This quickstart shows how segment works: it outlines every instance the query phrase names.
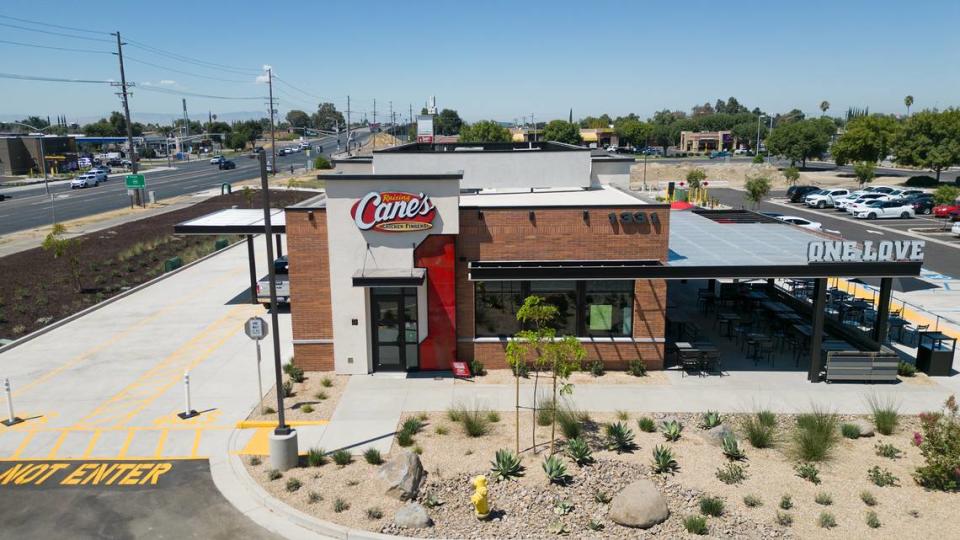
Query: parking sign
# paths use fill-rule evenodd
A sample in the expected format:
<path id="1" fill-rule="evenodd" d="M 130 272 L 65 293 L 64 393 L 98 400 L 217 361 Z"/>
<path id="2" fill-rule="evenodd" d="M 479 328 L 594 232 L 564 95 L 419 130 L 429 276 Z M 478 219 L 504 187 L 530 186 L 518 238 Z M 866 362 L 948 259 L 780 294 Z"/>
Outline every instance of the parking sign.
<path id="1" fill-rule="evenodd" d="M 244 327 L 245 332 L 251 339 L 259 341 L 266 337 L 268 333 L 268 325 L 261 317 L 252 317 L 246 321 Z"/>

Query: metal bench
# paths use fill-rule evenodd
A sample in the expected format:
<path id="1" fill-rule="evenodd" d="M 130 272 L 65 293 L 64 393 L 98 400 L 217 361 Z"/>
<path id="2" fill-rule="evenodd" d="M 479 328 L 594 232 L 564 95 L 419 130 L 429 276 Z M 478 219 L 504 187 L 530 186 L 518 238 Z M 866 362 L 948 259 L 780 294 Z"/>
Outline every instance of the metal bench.
<path id="1" fill-rule="evenodd" d="M 899 358 L 895 353 L 885 351 L 831 351 L 827 353 L 826 372 L 826 382 L 843 381 L 897 382 Z"/>

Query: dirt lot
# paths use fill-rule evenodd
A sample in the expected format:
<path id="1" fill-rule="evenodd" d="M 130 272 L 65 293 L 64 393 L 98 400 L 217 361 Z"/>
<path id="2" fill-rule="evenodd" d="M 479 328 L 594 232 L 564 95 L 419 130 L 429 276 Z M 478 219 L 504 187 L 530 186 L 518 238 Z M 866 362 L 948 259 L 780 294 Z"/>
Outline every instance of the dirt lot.
<path id="1" fill-rule="evenodd" d="M 496 449 L 514 447 L 514 413 L 502 413 L 487 435 L 475 439 L 465 436 L 462 425 L 442 413 L 421 414 L 426 426 L 414 439 L 428 477 L 419 501 L 432 494 L 444 504 L 429 511 L 437 525 L 430 529 L 402 531 L 405 535 L 432 537 L 553 537 L 547 526 L 559 519 L 550 511 L 556 499 L 565 498 L 574 504 L 572 513 L 562 518 L 574 537 L 694 537 L 682 532 L 682 517 L 697 513 L 700 494 L 719 496 L 725 500 L 724 516 L 707 518 L 711 537 L 734 538 L 908 538 L 957 537 L 953 527 L 957 494 L 927 491 L 917 486 L 910 476 L 922 458 L 910 441 L 919 421 L 914 417 L 903 417 L 894 435 L 840 440 L 830 460 L 819 465 L 819 486 L 798 477 L 793 469 L 797 461 L 790 456 L 789 434 L 795 421 L 793 416 L 779 415 L 775 447 L 757 450 L 741 437 L 741 417 L 728 416 L 724 421 L 736 430 L 747 457 L 742 463 L 747 477 L 741 484 L 727 485 L 716 478 L 717 469 L 729 462 L 718 447 L 706 441 L 699 426 L 699 415 L 673 415 L 685 424 L 680 440 L 668 443 L 660 432 L 646 433 L 637 428 L 637 414 L 629 414 L 625 421 L 635 434 L 636 450 L 621 454 L 605 450 L 601 436 L 603 423 L 617 420 L 613 414 L 592 414 L 583 427 L 598 464 L 579 468 L 564 457 L 573 479 L 566 488 L 549 485 L 541 468 L 550 427 L 536 426 L 540 452 L 535 456 L 530 449 L 532 419 L 529 411 L 521 414 L 521 446 L 526 475 L 518 481 L 505 484 L 490 482 L 490 496 L 494 510 L 504 510 L 502 522 L 479 523 L 470 516 L 468 477 L 487 473 Z M 359 458 L 343 468 L 333 464 L 289 470 L 281 479 L 269 480 L 267 465 L 248 465 L 249 473 L 274 495 L 294 507 L 325 520 L 372 531 L 398 532 L 391 524 L 393 514 L 403 503 L 384 496 L 376 474 L 377 468 Z M 605 486 L 611 495 L 630 480 L 651 476 L 668 498 L 672 518 L 646 533 L 618 526 L 607 517 L 608 505 L 598 504 L 584 486 Z M 653 475 L 649 466 L 655 445 L 671 447 L 680 469 L 673 475 Z M 867 470 L 874 465 L 887 469 L 900 480 L 898 486 L 878 487 L 868 479 Z M 904 453 L 897 460 L 876 455 L 875 444 L 889 442 Z M 816 523 L 822 511 L 834 515 L 837 525 L 827 530 Z M 871 509 L 879 516 L 881 528 L 869 529 L 864 518 Z M 793 524 L 785 527 L 774 522 L 778 511 L 790 514 Z M 606 526 L 602 532 L 589 531 L 585 525 L 593 518 Z M 875 495 L 876 505 L 869 508 L 860 498 L 865 490 Z M 779 508 L 782 496 L 790 494 L 794 507 L 785 511 Z M 290 478 L 298 479 L 303 487 L 291 493 L 285 487 Z M 333 509 L 335 498 L 342 498 L 350 507 L 338 513 Z M 760 499 L 760 506 L 747 506 L 742 499 L 749 494 Z M 814 501 L 818 494 L 827 493 L 833 501 L 827 506 Z M 383 517 L 368 514 L 368 509 L 380 509 Z M 651 414 L 658 423 L 667 415 Z M 391 455 L 403 450 L 394 444 Z"/>
<path id="2" fill-rule="evenodd" d="M 229 195 L 213 197 L 190 207 L 131 222 L 78 237 L 75 244 L 60 257 L 54 257 L 52 252 L 39 247 L 0 258 L 0 267 L 6 283 L 0 295 L 0 337 L 17 338 L 160 275 L 167 259 L 178 256 L 186 263 L 213 252 L 216 238 L 203 236 L 176 237 L 171 233 L 174 224 L 230 206 L 248 207 L 260 204 L 259 191 L 239 191 Z M 284 190 L 271 193 L 271 202 L 276 206 L 288 205 L 316 195 L 310 192 Z"/>

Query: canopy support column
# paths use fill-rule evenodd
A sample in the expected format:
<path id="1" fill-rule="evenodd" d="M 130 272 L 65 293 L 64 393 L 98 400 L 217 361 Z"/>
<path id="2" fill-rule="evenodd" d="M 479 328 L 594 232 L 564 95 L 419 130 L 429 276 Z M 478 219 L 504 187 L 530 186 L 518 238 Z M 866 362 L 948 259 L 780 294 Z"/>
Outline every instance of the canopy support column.
<path id="1" fill-rule="evenodd" d="M 281 235 L 279 234 L 275 234 L 276 252 L 276 257 L 279 258 L 283 256 L 282 244 L 281 239 Z"/>
<path id="2" fill-rule="evenodd" d="M 881 347 L 887 338 L 887 330 L 889 319 L 891 293 L 892 289 L 892 278 L 881 278 L 876 320 L 873 331 L 873 338 Z"/>
<path id="3" fill-rule="evenodd" d="M 248 260 L 250 283 L 250 288 L 251 304 L 258 304 L 257 285 L 257 280 L 255 256 L 253 239 L 253 235 L 246 235 L 246 239 L 248 254 Z"/>
<path id="4" fill-rule="evenodd" d="M 811 382 L 818 382 L 820 378 L 820 374 L 822 370 L 822 353 L 821 349 L 824 323 L 827 282 L 826 278 L 817 278 L 815 282 L 813 297 L 812 312 L 812 331 L 810 347 L 810 365 L 807 379 Z"/>

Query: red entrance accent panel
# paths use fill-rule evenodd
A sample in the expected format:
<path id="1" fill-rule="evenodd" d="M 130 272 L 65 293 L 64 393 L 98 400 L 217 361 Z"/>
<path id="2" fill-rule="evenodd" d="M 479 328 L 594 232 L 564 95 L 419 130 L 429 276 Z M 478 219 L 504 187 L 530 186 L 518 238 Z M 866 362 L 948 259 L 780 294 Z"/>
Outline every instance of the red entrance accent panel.
<path id="1" fill-rule="evenodd" d="M 455 235 L 430 235 L 415 249 L 413 266 L 426 269 L 428 335 L 420 344 L 419 352 L 420 370 L 450 370 L 452 361 L 456 360 L 456 295 L 455 272 Z"/>

